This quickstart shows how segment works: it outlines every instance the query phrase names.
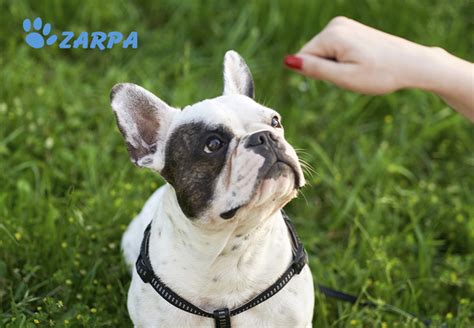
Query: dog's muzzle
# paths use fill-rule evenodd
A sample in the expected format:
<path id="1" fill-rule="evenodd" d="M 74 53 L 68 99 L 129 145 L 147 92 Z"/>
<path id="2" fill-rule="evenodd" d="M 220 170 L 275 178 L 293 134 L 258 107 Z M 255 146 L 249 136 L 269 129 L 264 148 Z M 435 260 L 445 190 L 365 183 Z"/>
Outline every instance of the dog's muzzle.
<path id="1" fill-rule="evenodd" d="M 278 178 L 282 173 L 284 167 L 289 167 L 293 173 L 294 179 L 294 189 L 300 189 L 300 177 L 296 161 L 286 154 L 285 150 L 285 146 L 273 132 L 267 130 L 254 133 L 248 137 L 245 142 L 244 147 L 265 158 L 264 164 L 260 167 L 257 179 L 257 183 L 260 183 L 263 179 Z M 244 204 L 238 206 L 220 214 L 220 218 L 227 220 L 233 218 L 237 212 Z"/>
<path id="2" fill-rule="evenodd" d="M 285 153 L 285 148 L 284 144 L 280 142 L 279 138 L 270 131 L 266 130 L 257 132 L 249 136 L 245 144 L 245 148 L 249 149 L 264 157 L 265 161 L 261 169 L 267 171 L 260 176 L 264 178 L 278 163 L 282 163 L 288 166 L 292 170 L 295 181 L 295 188 L 299 188 L 300 182 L 300 178 L 295 160 L 293 159 Z"/>

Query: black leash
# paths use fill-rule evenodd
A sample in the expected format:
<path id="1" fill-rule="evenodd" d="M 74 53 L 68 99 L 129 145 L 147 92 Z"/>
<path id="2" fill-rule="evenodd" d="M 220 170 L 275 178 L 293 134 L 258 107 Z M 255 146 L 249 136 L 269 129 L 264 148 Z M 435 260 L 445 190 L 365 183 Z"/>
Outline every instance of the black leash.
<path id="1" fill-rule="evenodd" d="M 270 298 L 279 292 L 291 279 L 295 275 L 299 274 L 307 262 L 306 252 L 303 245 L 297 236 L 296 231 L 288 216 L 282 210 L 282 214 L 288 229 L 292 243 L 293 258 L 288 268 L 278 280 L 254 298 L 242 305 L 231 310 L 227 308 L 217 309 L 211 313 L 204 310 L 182 298 L 167 286 L 154 272 L 149 257 L 149 245 L 151 222 L 146 228 L 143 239 L 139 256 L 136 263 L 136 270 L 144 283 L 149 283 L 161 297 L 174 306 L 186 312 L 205 317 L 214 318 L 216 328 L 224 328 L 231 327 L 231 317 L 237 315 L 254 307 Z"/>
<path id="2" fill-rule="evenodd" d="M 358 300 L 358 297 L 339 291 L 330 288 L 320 284 L 318 284 L 317 287 L 320 293 L 326 296 L 339 300 L 353 304 L 356 304 Z M 384 311 L 396 314 L 400 314 L 401 312 L 405 313 L 412 318 L 421 321 L 426 327 L 430 327 L 431 323 L 431 320 L 423 319 L 412 313 L 400 310 L 394 306 L 387 304 L 382 304 L 384 305 L 379 305 Z M 376 308 L 378 304 L 368 301 L 360 302 L 357 304 L 361 307 L 365 307 Z"/>

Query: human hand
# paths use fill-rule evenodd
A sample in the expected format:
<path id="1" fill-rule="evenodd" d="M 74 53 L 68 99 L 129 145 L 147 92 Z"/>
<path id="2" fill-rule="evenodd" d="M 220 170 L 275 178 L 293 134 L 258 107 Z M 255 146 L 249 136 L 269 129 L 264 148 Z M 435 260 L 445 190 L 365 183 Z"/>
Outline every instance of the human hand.
<path id="1" fill-rule="evenodd" d="M 422 57 L 421 53 L 425 52 L 425 47 L 395 36 L 377 30 L 345 17 L 336 17 L 318 34 L 311 40 L 294 56 L 287 56 L 285 63 L 292 68 L 303 74 L 316 79 L 327 80 L 341 87 L 354 91 L 369 94 L 383 94 L 402 88 L 411 86 L 410 81 L 411 66 L 418 65 Z"/>
<path id="2" fill-rule="evenodd" d="M 418 88 L 436 93 L 455 109 L 474 122 L 474 65 L 452 55 L 440 48 L 429 47 L 417 44 L 396 36 L 391 35 L 367 26 L 346 17 L 336 17 L 318 34 L 305 44 L 299 52 L 285 58 L 285 64 L 299 73 L 315 79 L 326 80 L 335 84 L 340 87 L 365 94 L 383 94 L 404 88 Z"/>

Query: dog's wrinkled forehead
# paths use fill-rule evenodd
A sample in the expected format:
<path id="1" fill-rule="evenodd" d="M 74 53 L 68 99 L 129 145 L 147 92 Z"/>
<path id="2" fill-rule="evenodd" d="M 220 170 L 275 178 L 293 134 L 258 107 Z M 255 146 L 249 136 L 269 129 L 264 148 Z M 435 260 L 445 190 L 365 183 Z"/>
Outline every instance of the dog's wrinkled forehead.
<path id="1" fill-rule="evenodd" d="M 215 98 L 206 100 L 184 108 L 171 127 L 172 131 L 181 125 L 189 123 L 201 123 L 210 128 L 214 126 L 225 126 L 236 135 L 241 135 L 264 128 L 268 128 L 272 118 L 279 115 L 276 111 L 259 104 L 252 99 L 242 95 L 226 95 Z"/>

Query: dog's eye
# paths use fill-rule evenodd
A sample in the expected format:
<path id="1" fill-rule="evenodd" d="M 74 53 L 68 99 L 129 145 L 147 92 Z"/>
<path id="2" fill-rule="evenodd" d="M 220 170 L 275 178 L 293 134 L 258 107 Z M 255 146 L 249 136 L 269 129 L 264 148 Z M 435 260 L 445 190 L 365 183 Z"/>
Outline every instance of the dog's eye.
<path id="1" fill-rule="evenodd" d="M 282 127 L 278 117 L 276 116 L 275 115 L 272 119 L 271 124 L 272 127 L 276 128 L 280 128 Z"/>
<path id="2" fill-rule="evenodd" d="M 205 145 L 204 150 L 207 153 L 213 153 L 219 150 L 223 145 L 223 141 L 218 138 L 219 137 L 213 136 L 209 138 L 208 138 Z"/>

